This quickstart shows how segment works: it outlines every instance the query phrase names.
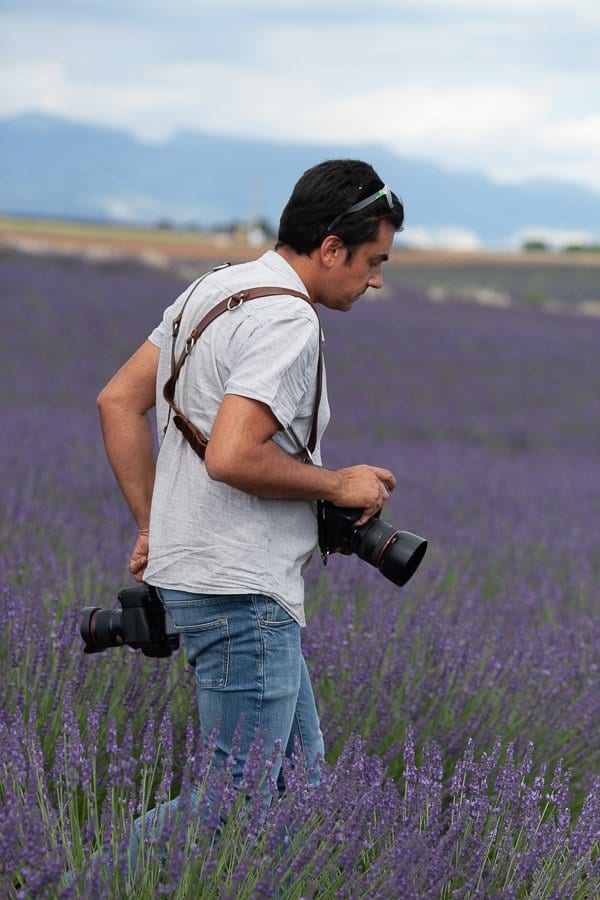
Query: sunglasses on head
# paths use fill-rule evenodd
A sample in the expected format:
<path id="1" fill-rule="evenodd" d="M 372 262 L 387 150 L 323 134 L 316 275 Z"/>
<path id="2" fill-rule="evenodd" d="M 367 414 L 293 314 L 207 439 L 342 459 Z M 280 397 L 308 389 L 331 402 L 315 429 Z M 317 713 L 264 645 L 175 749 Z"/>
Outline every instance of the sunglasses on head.
<path id="1" fill-rule="evenodd" d="M 383 187 L 373 194 L 354 204 L 336 217 L 329 225 L 327 231 L 331 232 L 343 217 L 349 214 L 361 210 L 385 196 L 390 210 L 394 209 L 391 191 L 388 186 L 384 184 Z"/>

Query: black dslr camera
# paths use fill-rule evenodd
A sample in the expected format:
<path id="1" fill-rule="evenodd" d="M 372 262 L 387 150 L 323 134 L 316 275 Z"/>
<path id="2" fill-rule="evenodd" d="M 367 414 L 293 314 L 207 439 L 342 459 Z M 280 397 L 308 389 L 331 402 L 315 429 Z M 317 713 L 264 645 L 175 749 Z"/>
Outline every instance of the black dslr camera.
<path id="1" fill-rule="evenodd" d="M 383 575 L 398 586 L 404 586 L 410 579 L 420 564 L 425 554 L 428 544 L 426 540 L 409 532 L 401 531 L 380 519 L 378 514 L 359 527 L 354 524 L 360 517 L 362 510 L 338 507 L 328 501 L 318 501 L 318 524 L 319 546 L 325 564 L 330 553 L 339 552 L 345 555 L 355 554 L 361 559 L 378 568 Z"/>
<path id="2" fill-rule="evenodd" d="M 111 647 L 126 645 L 139 650 L 148 657 L 169 657 L 179 646 L 179 635 L 174 631 L 170 617 L 166 614 L 160 598 L 153 587 L 144 584 L 138 586 L 123 588 L 117 596 L 121 607 L 107 610 L 96 607 L 87 607 L 82 610 L 80 633 L 85 645 L 84 652 L 89 654 L 101 652 Z"/>

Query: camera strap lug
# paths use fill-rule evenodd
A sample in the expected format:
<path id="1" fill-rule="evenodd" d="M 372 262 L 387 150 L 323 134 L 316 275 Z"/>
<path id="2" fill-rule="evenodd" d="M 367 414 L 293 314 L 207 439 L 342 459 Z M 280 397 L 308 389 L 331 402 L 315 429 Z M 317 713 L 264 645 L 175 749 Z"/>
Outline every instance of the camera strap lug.
<path id="1" fill-rule="evenodd" d="M 318 543 L 323 565 L 327 566 L 330 550 L 327 545 L 325 526 L 325 503 L 321 500 L 317 500 L 317 515 L 318 537 Z"/>

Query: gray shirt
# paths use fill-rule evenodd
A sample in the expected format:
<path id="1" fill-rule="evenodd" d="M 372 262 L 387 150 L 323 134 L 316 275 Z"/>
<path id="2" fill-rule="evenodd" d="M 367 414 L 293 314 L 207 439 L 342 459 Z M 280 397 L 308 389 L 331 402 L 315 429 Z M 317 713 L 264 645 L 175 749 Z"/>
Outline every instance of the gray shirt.
<path id="1" fill-rule="evenodd" d="M 261 499 L 209 478 L 204 465 L 171 422 L 163 435 L 169 409 L 161 394 L 171 370 L 172 323 L 196 282 L 165 311 L 162 321 L 148 338 L 161 350 L 157 376 L 157 426 L 160 445 L 151 513 L 149 560 L 144 579 L 156 586 L 199 593 L 224 594 L 263 593 L 276 599 L 301 625 L 305 625 L 303 572 L 317 544 L 316 505 L 310 501 Z M 319 331 L 316 313 L 306 301 L 285 294 L 256 299 L 220 316 L 204 331 L 181 370 L 174 401 L 207 438 L 225 393 L 256 399 L 268 405 L 282 427 L 272 439 L 287 452 L 297 453 L 309 440 L 316 389 Z M 259 259 L 209 274 L 191 295 L 184 313 L 175 349 L 178 354 L 190 332 L 210 308 L 232 292 L 258 286 L 282 286 L 306 293 L 303 283 L 292 267 L 278 254 L 270 250 Z M 318 420 L 318 438 L 313 460 L 320 465 L 320 440 L 330 416 L 324 376 Z"/>

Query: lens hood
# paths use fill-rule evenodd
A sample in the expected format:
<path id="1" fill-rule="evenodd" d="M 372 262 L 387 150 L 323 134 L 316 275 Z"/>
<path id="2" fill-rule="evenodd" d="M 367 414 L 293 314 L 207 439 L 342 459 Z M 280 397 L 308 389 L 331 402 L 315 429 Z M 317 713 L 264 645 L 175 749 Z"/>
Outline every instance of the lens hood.
<path id="1" fill-rule="evenodd" d="M 397 531 L 391 538 L 381 554 L 377 568 L 386 578 L 398 586 L 404 586 L 414 574 L 421 562 L 427 549 L 428 541 L 419 536 L 405 531 Z"/>

